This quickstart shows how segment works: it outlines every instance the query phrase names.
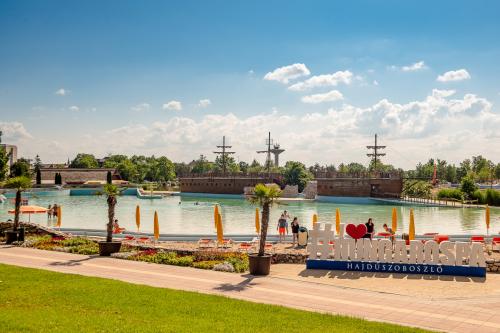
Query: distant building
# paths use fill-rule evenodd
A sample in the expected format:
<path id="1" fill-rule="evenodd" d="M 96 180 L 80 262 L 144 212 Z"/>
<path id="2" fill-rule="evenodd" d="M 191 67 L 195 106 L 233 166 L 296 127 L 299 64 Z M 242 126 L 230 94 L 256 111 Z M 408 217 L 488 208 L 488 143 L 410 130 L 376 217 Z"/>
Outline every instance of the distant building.
<path id="1" fill-rule="evenodd" d="M 104 182 L 107 180 L 107 174 L 109 170 L 112 175 L 112 180 L 121 180 L 121 177 L 117 171 L 113 168 L 65 168 L 67 167 L 61 168 L 52 167 L 46 168 L 40 168 L 42 184 L 55 184 L 55 174 L 57 173 L 61 174 L 62 182 L 63 184 L 76 185 Z"/>
<path id="2" fill-rule="evenodd" d="M 7 172 L 10 172 L 10 166 L 11 168 L 13 164 L 17 162 L 18 158 L 17 157 L 17 146 L 15 145 L 4 144 L 0 144 L 0 147 L 6 151 L 9 156 L 9 160 L 8 167 L 9 171 Z"/>

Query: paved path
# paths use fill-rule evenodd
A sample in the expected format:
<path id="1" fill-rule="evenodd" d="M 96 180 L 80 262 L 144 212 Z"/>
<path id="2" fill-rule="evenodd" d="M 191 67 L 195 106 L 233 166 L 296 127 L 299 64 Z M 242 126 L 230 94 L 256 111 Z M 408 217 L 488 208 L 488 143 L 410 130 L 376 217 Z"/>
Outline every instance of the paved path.
<path id="1" fill-rule="evenodd" d="M 500 275 L 491 275 L 486 279 L 455 279 L 447 280 L 400 276 L 373 276 L 346 274 L 339 272 L 313 271 L 304 270 L 302 265 L 281 265 L 273 266 L 273 274 L 269 277 L 257 277 L 188 268 L 114 259 L 4 246 L 0 246 L 0 263 L 43 269 L 60 272 L 115 279 L 133 283 L 214 294 L 258 302 L 275 304 L 307 310 L 347 315 L 372 320 L 426 328 L 440 331 L 459 332 L 500 332 Z M 443 290 L 454 291 L 432 297 L 430 290 Z M 473 294 L 467 296 L 467 289 Z M 476 290 L 487 290 L 480 293 Z"/>

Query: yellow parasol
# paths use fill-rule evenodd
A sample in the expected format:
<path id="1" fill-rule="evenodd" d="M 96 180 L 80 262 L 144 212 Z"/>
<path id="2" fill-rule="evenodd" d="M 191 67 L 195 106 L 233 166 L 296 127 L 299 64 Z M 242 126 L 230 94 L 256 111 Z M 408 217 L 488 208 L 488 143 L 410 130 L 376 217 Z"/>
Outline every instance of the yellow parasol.
<path id="1" fill-rule="evenodd" d="M 217 224 L 219 213 L 218 205 L 215 205 L 214 208 L 214 224 L 217 229 Z"/>
<path id="2" fill-rule="evenodd" d="M 490 223 L 490 209 L 488 205 L 486 205 L 485 220 L 486 224 L 487 232 L 489 231 Z"/>
<path id="3" fill-rule="evenodd" d="M 340 227 L 341 219 L 340 210 L 338 207 L 336 210 L 336 218 L 335 216 L 336 224 L 336 231 L 338 235 L 340 232 Z"/>
<path id="4" fill-rule="evenodd" d="M 154 237 L 155 241 L 158 241 L 160 235 L 159 228 L 158 216 L 157 211 L 155 211 L 154 216 Z"/>
<path id="5" fill-rule="evenodd" d="M 392 227 L 393 233 L 396 233 L 397 227 L 397 212 L 395 207 L 393 207 L 392 212 Z"/>
<path id="6" fill-rule="evenodd" d="M 63 207 L 59 206 L 57 208 L 57 227 L 59 228 L 61 227 L 62 219 L 62 208 Z"/>
<path id="7" fill-rule="evenodd" d="M 138 204 L 136 207 L 136 214 L 135 212 L 136 221 L 137 231 L 139 231 L 140 227 L 140 207 Z"/>
<path id="8" fill-rule="evenodd" d="M 313 225 L 318 222 L 318 216 L 317 214 L 313 214 L 312 220 L 313 224 Z"/>
<path id="9" fill-rule="evenodd" d="M 409 240 L 414 240 L 415 238 L 415 225 L 413 209 L 410 209 L 410 216 L 409 233 Z"/>
<path id="10" fill-rule="evenodd" d="M 260 234 L 260 227 L 259 214 L 259 210 L 260 209 L 256 208 L 255 213 L 255 225 L 256 233 L 259 234 Z"/>
<path id="11" fill-rule="evenodd" d="M 222 218 L 220 214 L 218 214 L 218 217 L 216 223 L 217 239 L 218 243 L 223 243 L 223 231 L 222 222 Z"/>

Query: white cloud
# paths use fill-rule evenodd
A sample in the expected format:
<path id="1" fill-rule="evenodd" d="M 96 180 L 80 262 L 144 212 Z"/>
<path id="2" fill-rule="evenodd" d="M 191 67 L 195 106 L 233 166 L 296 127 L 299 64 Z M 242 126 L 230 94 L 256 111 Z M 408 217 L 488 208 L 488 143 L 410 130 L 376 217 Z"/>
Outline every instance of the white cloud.
<path id="1" fill-rule="evenodd" d="M 61 88 L 56 91 L 55 92 L 56 95 L 61 96 L 65 96 L 69 94 L 70 92 L 70 91 L 63 88 Z"/>
<path id="2" fill-rule="evenodd" d="M 135 112 L 144 112 L 149 110 L 151 106 L 147 103 L 142 103 L 131 107 L 131 110 Z"/>
<path id="3" fill-rule="evenodd" d="M 308 96 L 304 96 L 301 98 L 302 102 L 311 104 L 315 104 L 334 101 L 341 100 L 343 99 L 343 95 L 337 90 L 333 90 L 331 91 L 326 93 L 309 95 Z"/>
<path id="4" fill-rule="evenodd" d="M 379 84 L 377 80 L 373 80 L 373 84 L 374 86 L 378 86 Z"/>
<path id="5" fill-rule="evenodd" d="M 15 122 L 0 122 L 0 131 L 2 131 L 2 143 L 8 144 L 10 142 L 16 142 L 23 139 L 31 139 L 32 135 L 29 133 L 21 122 Z"/>
<path id="6" fill-rule="evenodd" d="M 405 72 L 410 72 L 422 70 L 427 68 L 427 67 L 424 62 L 425 61 L 420 61 L 411 65 L 405 66 L 404 66 L 400 69 Z"/>
<path id="7" fill-rule="evenodd" d="M 460 70 L 453 71 L 449 71 L 437 77 L 437 81 L 442 82 L 449 82 L 466 80 L 472 78 L 466 69 L 458 69 Z"/>
<path id="8" fill-rule="evenodd" d="M 182 110 L 182 105 L 180 101 L 173 100 L 168 102 L 164 104 L 163 103 L 162 109 L 165 110 L 171 110 L 178 111 Z"/>
<path id="9" fill-rule="evenodd" d="M 346 70 L 347 71 L 338 71 L 332 74 L 325 74 L 321 75 L 313 76 L 305 81 L 299 82 L 288 87 L 289 90 L 296 91 L 302 91 L 314 88 L 336 86 L 341 83 L 348 84 L 352 82 L 353 75 L 350 71 Z"/>
<path id="10" fill-rule="evenodd" d="M 80 110 L 78 106 L 70 106 L 69 109 L 70 111 L 75 112 L 79 111 Z"/>
<path id="11" fill-rule="evenodd" d="M 205 108 L 211 105 L 211 100 L 209 99 L 202 99 L 198 102 L 197 106 L 200 108 Z"/>
<path id="12" fill-rule="evenodd" d="M 284 84 L 288 84 L 290 80 L 297 79 L 297 78 L 310 75 L 310 72 L 306 65 L 301 63 L 296 63 L 294 64 L 278 68 L 271 72 L 269 72 L 264 76 L 264 80 L 277 81 Z"/>

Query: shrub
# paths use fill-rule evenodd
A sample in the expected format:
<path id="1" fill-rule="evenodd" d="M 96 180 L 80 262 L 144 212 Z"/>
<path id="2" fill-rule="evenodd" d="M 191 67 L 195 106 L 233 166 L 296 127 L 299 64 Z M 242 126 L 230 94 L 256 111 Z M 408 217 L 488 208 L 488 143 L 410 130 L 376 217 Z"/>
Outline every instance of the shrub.
<path id="1" fill-rule="evenodd" d="M 483 191 L 479 190 L 475 190 L 472 194 L 471 197 L 471 199 L 479 201 L 478 202 L 478 204 L 484 204 L 486 200 L 485 201 L 485 196 Z"/>
<path id="2" fill-rule="evenodd" d="M 466 197 L 472 197 L 473 193 L 477 190 L 477 187 L 475 183 L 473 178 L 469 176 L 467 176 L 462 178 L 460 190 L 468 196 Z"/>
<path id="3" fill-rule="evenodd" d="M 248 258 L 247 254 L 238 252 L 229 252 L 209 251 L 199 251 L 194 254 L 194 260 L 195 262 L 204 261 L 224 261 L 228 258 L 234 257 L 237 258 L 243 259 Z"/>
<path id="4" fill-rule="evenodd" d="M 85 238 L 79 237 L 74 237 L 76 238 L 71 238 L 63 240 L 60 241 L 60 245 L 66 247 L 75 247 L 85 245 L 96 244 L 93 241 Z M 53 240 L 56 240 L 54 237 Z"/>
<path id="5" fill-rule="evenodd" d="M 222 262 L 220 261 L 200 261 L 198 262 L 193 262 L 192 267 L 201 269 L 205 269 L 212 270 L 214 267 L 216 265 Z"/>
<path id="6" fill-rule="evenodd" d="M 438 191 L 437 197 L 440 199 L 452 199 L 463 200 L 463 194 L 461 190 L 459 189 L 442 189 Z"/>
<path id="7" fill-rule="evenodd" d="M 72 247 L 68 247 L 68 252 L 73 253 L 85 255 L 91 255 L 99 253 L 99 248 L 97 244 L 97 243 L 92 242 L 91 244 L 81 245 Z"/>
<path id="8" fill-rule="evenodd" d="M 167 263 L 171 265 L 182 266 L 192 266 L 193 262 L 193 256 L 183 256 L 181 257 L 177 257 Z"/>
<path id="9" fill-rule="evenodd" d="M 495 190 L 491 189 L 487 189 L 485 192 L 485 203 L 489 205 L 500 206 L 500 191 Z"/>
<path id="10" fill-rule="evenodd" d="M 249 267 L 249 263 L 248 258 L 244 258 L 244 259 L 236 257 L 230 257 L 225 261 L 229 263 L 233 266 L 235 272 L 242 273 L 248 271 Z"/>
<path id="11" fill-rule="evenodd" d="M 223 263 L 216 264 L 213 269 L 213 270 L 217 271 L 230 272 L 234 272 L 235 270 L 231 263 L 227 262 L 223 262 Z"/>

